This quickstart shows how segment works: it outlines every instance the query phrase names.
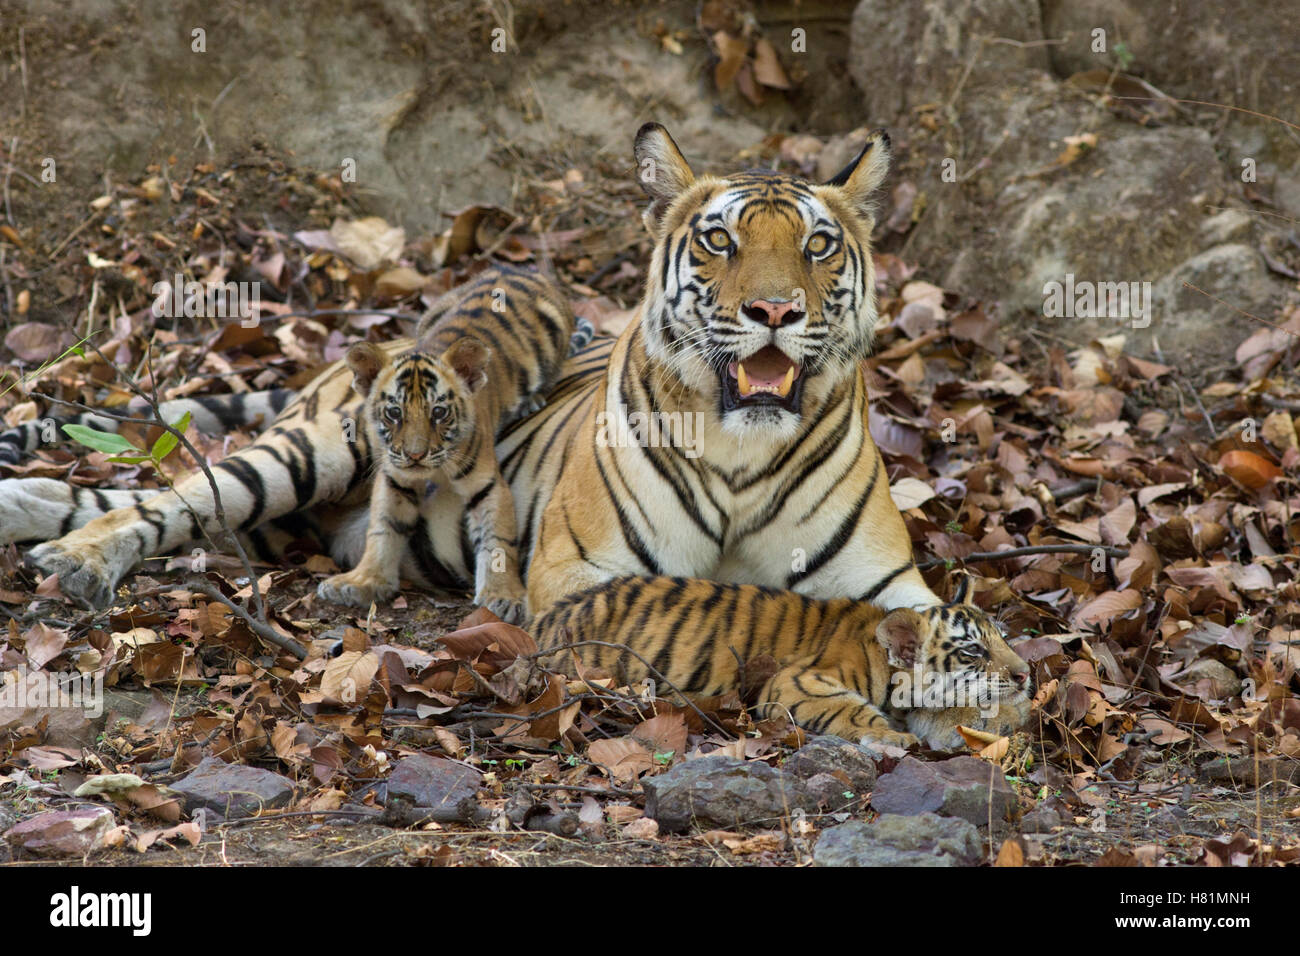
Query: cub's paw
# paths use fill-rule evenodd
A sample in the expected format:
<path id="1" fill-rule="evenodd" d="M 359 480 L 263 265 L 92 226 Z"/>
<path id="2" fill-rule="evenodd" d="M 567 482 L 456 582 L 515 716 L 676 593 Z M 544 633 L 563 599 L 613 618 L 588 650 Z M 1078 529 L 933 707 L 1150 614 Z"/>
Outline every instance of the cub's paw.
<path id="1" fill-rule="evenodd" d="M 940 710 L 921 709 L 908 712 L 906 719 L 907 727 L 935 750 L 954 751 L 966 750 L 968 746 L 958 727 L 1005 737 L 1022 728 L 1028 721 L 1031 703 L 1025 694 L 1018 692 L 999 699 L 995 710 L 990 711 L 972 707 L 957 707 Z"/>
<path id="2" fill-rule="evenodd" d="M 44 543 L 33 548 L 27 553 L 27 562 L 46 575 L 58 574 L 59 587 L 64 595 L 91 609 L 103 608 L 111 602 L 118 576 L 111 568 L 109 562 L 94 548 L 84 548 L 73 551 L 63 545 L 61 539 Z"/>
<path id="3" fill-rule="evenodd" d="M 507 623 L 522 627 L 529 621 L 525 603 L 522 599 L 500 597 L 489 599 L 482 603 L 488 610 Z"/>
<path id="4" fill-rule="evenodd" d="M 386 600 L 396 595 L 399 589 L 397 582 L 378 580 L 367 575 L 360 575 L 355 571 L 334 575 L 321 582 L 317 590 L 318 596 L 334 603 L 358 607 L 367 607 L 372 603 Z"/>
<path id="5" fill-rule="evenodd" d="M 912 734 L 907 732 L 888 730 L 874 730 L 862 736 L 860 740 L 861 744 L 868 746 L 888 745 L 906 749 L 919 743 L 918 738 Z"/>

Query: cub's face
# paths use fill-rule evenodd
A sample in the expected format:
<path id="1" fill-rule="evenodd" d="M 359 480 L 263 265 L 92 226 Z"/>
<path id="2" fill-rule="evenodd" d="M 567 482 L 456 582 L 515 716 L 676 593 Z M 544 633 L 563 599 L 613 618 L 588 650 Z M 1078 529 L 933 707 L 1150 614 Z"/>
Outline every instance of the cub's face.
<path id="1" fill-rule="evenodd" d="M 373 451 L 384 467 L 395 473 L 413 477 L 462 464 L 457 457 L 472 436 L 475 425 L 474 393 L 486 382 L 485 366 L 489 354 L 486 347 L 470 336 L 458 340 L 440 356 L 428 356 L 417 349 L 393 359 L 368 342 L 352 346 L 345 358 L 354 375 L 354 389 L 365 397 L 364 414 L 379 446 Z"/>
<path id="2" fill-rule="evenodd" d="M 1030 667 L 1007 643 L 1001 627 L 985 612 L 974 605 L 960 602 L 921 610 L 901 609 L 890 612 L 877 627 L 876 639 L 886 650 L 893 673 L 890 704 L 898 710 L 937 712 L 958 712 L 966 726 L 978 726 L 980 719 L 993 724 L 1015 723 L 1014 727 L 999 726 L 1000 734 L 1016 729 L 1029 715 Z"/>
<path id="3" fill-rule="evenodd" d="M 713 399 L 726 432 L 745 437 L 791 438 L 804 418 L 806 399 L 818 400 L 853 373 L 870 348 L 875 321 L 874 276 L 869 245 L 872 220 L 866 204 L 888 169 L 888 139 L 880 134 L 847 169 L 828 184 L 818 185 L 765 171 L 696 178 L 665 130 L 651 123 L 638 134 L 636 150 L 643 188 L 653 201 L 644 218 L 658 241 L 648 279 L 643 329 L 650 354 L 667 363 L 688 386 Z"/>

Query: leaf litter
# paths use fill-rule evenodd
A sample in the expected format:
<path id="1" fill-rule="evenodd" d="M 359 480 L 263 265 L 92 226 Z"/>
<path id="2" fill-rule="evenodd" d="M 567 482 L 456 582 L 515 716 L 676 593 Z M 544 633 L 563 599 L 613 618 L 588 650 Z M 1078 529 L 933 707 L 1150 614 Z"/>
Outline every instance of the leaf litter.
<path id="1" fill-rule="evenodd" d="M 979 601 L 1015 634 L 1037 682 L 1033 724 L 1022 740 L 967 733 L 968 749 L 1003 768 L 1018 789 L 1023 812 L 1049 806 L 1072 824 L 1002 842 L 998 866 L 1073 862 L 1250 865 L 1293 861 L 1297 842 L 1295 781 L 1300 741 L 1297 441 L 1300 311 L 1244 341 L 1231 371 L 1197 389 L 1156 357 L 1130 355 L 1120 334 L 1071 351 L 1030 331 L 1003 332 L 996 308 L 916 279 L 917 267 L 885 251 L 876 256 L 881 315 L 876 353 L 863 365 L 873 402 L 871 426 L 926 577 L 942 592 L 950 568 L 973 572 Z M 293 803 L 257 818 L 329 829 L 378 826 L 387 781 L 404 758 L 431 753 L 482 773 L 474 808 L 459 819 L 417 820 L 414 839 L 381 860 L 445 865 L 487 861 L 473 839 L 490 834 L 508 854 L 511 836 L 636 853 L 649 844 L 686 861 L 798 862 L 795 844 L 838 820 L 828 812 L 776 830 L 667 836 L 645 816 L 641 780 L 714 753 L 779 765 L 806 737 L 783 719 L 753 720 L 741 693 L 690 700 L 647 682 L 629 687 L 592 668 L 569 678 L 555 655 L 539 655 L 530 635 L 450 596 L 414 594 L 361 615 L 315 601 L 315 582 L 336 569 L 324 554 L 299 553 L 293 566 L 259 569 L 273 627 L 308 649 L 302 661 L 266 645 L 236 616 L 155 561 L 129 580 L 109 612 L 84 614 L 22 566 L 12 546 L 0 553 L 0 672 L 78 673 L 101 681 L 116 702 L 100 724 L 47 707 L 0 713 L 0 790 L 30 812 L 70 805 L 78 788 L 118 814 L 103 844 L 124 855 L 162 858 L 210 838 L 169 788 L 207 756 L 269 769 L 294 783 Z M 97 201 L 120 225 L 67 244 L 67 294 L 99 297 L 97 349 L 165 397 L 300 385 L 354 342 L 408 333 L 423 308 L 486 264 L 485 252 L 523 263 L 551 259 L 582 313 L 617 332 L 633 312 L 648 244 L 609 210 L 635 219 L 636 194 L 598 170 L 558 170 L 521 196 L 518 210 L 478 206 L 452 214 L 442 235 L 416 238 L 350 207 L 338 182 L 260 153 L 241 165 L 168 170 L 168 190 L 121 184 Z M 5 344 L 26 379 L 0 397 L 7 425 L 37 418 L 49 407 L 36 393 L 115 409 L 134 399 L 96 352 L 81 350 L 42 316 L 39 299 Z M 208 286 L 250 274 L 265 279 L 259 326 L 153 316 L 152 286 L 179 272 Z M 163 479 L 147 461 L 116 464 L 103 453 L 56 445 L 0 473 L 116 488 L 159 487 Z M 760 84 L 781 88 L 761 38 L 742 24 L 714 25 L 720 72 L 738 50 Z M 239 564 L 213 554 L 202 577 L 228 597 L 249 591 Z M 762 144 L 796 169 L 815 165 L 824 144 L 811 137 Z M 187 433 L 211 462 L 248 443 L 250 432 L 211 438 Z M 245 212 L 270 193 L 281 225 Z M 161 431 L 124 426 L 133 446 L 147 449 Z M 598 268 L 617 247 L 630 251 L 615 268 Z M 38 253 L 20 247 L 17 277 Z M 899 190 L 896 204 L 918 203 L 914 190 Z M 139 785 L 94 784 L 135 774 Z M 891 231 L 906 230 L 910 213 L 892 219 Z"/>

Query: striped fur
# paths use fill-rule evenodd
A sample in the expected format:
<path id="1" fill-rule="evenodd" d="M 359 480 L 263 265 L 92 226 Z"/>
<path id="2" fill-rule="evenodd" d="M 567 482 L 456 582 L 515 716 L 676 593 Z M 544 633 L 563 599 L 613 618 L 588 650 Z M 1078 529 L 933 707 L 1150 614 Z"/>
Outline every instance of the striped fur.
<path id="1" fill-rule="evenodd" d="M 160 403 L 159 412 L 168 423 L 178 422 L 187 412 L 191 415 L 192 424 L 204 434 L 218 435 L 237 427 L 268 424 L 280 413 L 295 394 L 287 389 L 275 389 L 270 391 L 189 397 Z M 41 447 L 65 440 L 62 426 L 70 424 L 86 426 L 100 431 L 116 433 L 119 424 L 116 419 L 91 412 L 84 412 L 72 415 L 50 415 L 20 424 L 0 433 L 0 464 L 15 464 Z M 149 412 L 148 406 L 137 398 L 125 407 L 124 414 L 130 417 L 141 417 Z"/>
<path id="2" fill-rule="evenodd" d="M 753 692 L 756 709 L 763 716 L 787 715 L 807 731 L 905 747 L 922 739 L 935 748 L 950 749 L 962 746 L 958 725 L 1002 734 L 1019 729 L 1029 717 L 1028 666 L 1007 644 L 998 626 L 981 609 L 961 601 L 917 611 L 905 607 L 891 611 L 847 598 L 820 600 L 786 591 L 692 579 L 657 577 L 615 579 L 597 588 L 564 598 L 536 621 L 533 634 L 544 649 L 594 640 L 602 644 L 574 647 L 584 665 L 599 667 L 627 685 L 649 677 L 683 691 L 712 695 L 735 689 Z M 764 668 L 759 658 L 775 658 Z M 757 669 L 761 685 L 749 676 Z"/>
<path id="3" fill-rule="evenodd" d="M 889 477 L 868 432 L 867 391 L 860 371 L 876 319 L 869 202 L 888 169 L 888 140 L 877 136 L 842 174 L 823 186 L 768 172 L 695 177 L 663 128 L 651 124 L 637 137 L 638 168 L 651 203 L 645 217 L 656 239 L 639 315 L 615 344 L 600 337 L 568 360 L 544 407 L 505 426 L 495 449 L 514 501 L 520 561 L 534 615 L 569 595 L 623 576 L 671 575 L 787 589 L 815 598 L 851 597 L 890 608 L 938 605 L 913 563 L 909 536 L 889 494 Z M 344 424 L 360 417 L 361 399 L 351 390 L 349 369 L 340 362 L 314 381 L 261 438 L 217 467 L 228 517 L 251 534 L 284 519 L 325 540 L 338 563 L 353 567 L 364 551 L 372 447 L 365 428 L 346 442 Z M 59 571 L 64 592 L 102 605 L 122 575 L 146 556 L 174 549 L 199 534 L 200 524 L 170 491 L 110 515 L 83 489 L 31 485 L 0 481 L 0 540 L 43 540 L 28 559 L 47 572 Z M 477 550 L 461 495 L 441 485 L 425 499 L 403 560 L 402 578 L 443 587 L 475 581 Z M 667 442 L 611 441 L 638 413 L 665 415 Z M 799 372 L 787 396 L 766 395 L 761 370 L 775 361 Z M 201 477 L 179 489 L 209 524 L 211 498 Z M 741 364 L 759 368 L 757 393 L 738 399 Z M 27 513 L 35 500 L 47 500 L 61 538 Z M 697 425 L 695 448 L 684 448 L 686 415 Z M 411 349 L 407 341 L 384 346 L 389 357 Z"/>
<path id="4" fill-rule="evenodd" d="M 638 136 L 636 153 L 651 205 L 644 218 L 657 239 L 638 318 L 619 338 L 600 389 L 575 399 L 563 445 L 550 451 L 559 459 L 558 480 L 546 508 L 528 576 L 530 605 L 537 615 L 567 595 L 625 575 L 669 575 L 782 588 L 821 598 L 848 596 L 890 607 L 929 607 L 939 602 L 914 566 L 909 536 L 889 493 L 889 478 L 868 430 L 868 395 L 859 364 L 870 348 L 876 317 L 869 203 L 888 166 L 888 140 L 877 136 L 836 180 L 823 186 L 768 172 L 695 177 L 663 128 L 650 124 Z M 799 371 L 787 400 L 772 395 L 737 403 L 739 365 L 776 352 Z M 658 413 L 671 434 L 665 442 L 613 441 L 640 415 Z M 757 319 L 757 303 L 786 310 L 779 325 Z M 684 448 L 686 419 L 695 423 L 696 448 Z"/>
<path id="5" fill-rule="evenodd" d="M 543 407 L 576 335 L 574 316 L 562 292 L 542 276 L 504 267 L 488 270 L 459 290 L 453 302 L 442 301 L 422 323 L 417 346 L 394 358 L 369 342 L 352 346 L 347 357 L 357 393 L 365 397 L 362 417 L 377 459 L 364 556 L 356 568 L 320 583 L 319 594 L 330 601 L 363 606 L 393 596 L 399 588 L 399 569 L 409 539 L 416 533 L 427 486 L 449 489 L 461 502 L 473 556 L 475 600 L 513 624 L 526 619 L 526 597 L 520 574 L 514 501 L 497 462 L 494 444 L 501 427 Z"/>

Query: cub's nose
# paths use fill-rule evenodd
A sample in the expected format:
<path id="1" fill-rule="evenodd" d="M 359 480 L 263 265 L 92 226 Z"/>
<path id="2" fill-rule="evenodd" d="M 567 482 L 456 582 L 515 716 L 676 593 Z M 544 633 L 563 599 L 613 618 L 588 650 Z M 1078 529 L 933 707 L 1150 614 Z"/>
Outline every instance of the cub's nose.
<path id="1" fill-rule="evenodd" d="M 423 460 L 428 455 L 427 451 L 418 451 L 406 452 L 406 457 L 413 462 L 418 462 Z"/>
<path id="2" fill-rule="evenodd" d="M 803 317 L 805 313 L 795 308 L 795 302 L 784 300 L 753 300 L 742 307 L 741 311 L 748 319 L 773 327 L 777 327 L 797 321 Z"/>

